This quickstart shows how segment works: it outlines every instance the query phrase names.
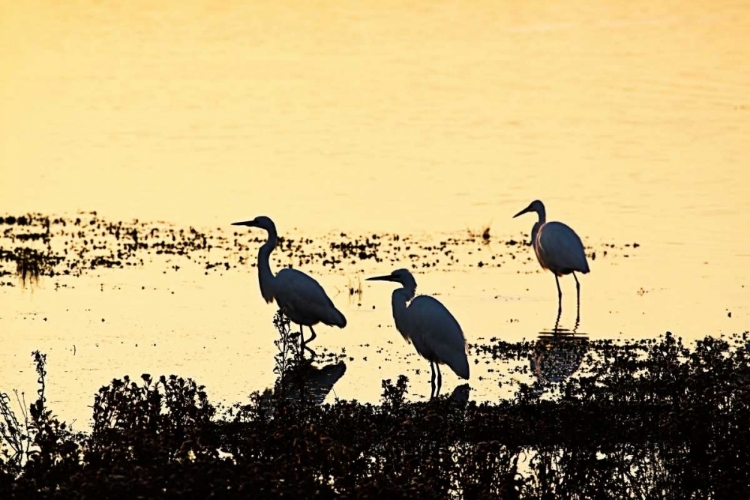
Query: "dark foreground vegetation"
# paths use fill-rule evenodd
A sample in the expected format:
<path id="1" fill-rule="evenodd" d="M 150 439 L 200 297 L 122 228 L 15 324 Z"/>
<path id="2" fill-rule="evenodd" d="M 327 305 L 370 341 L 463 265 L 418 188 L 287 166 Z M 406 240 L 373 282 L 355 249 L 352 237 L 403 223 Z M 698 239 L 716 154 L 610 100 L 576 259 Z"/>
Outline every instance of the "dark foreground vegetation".
<path id="1" fill-rule="evenodd" d="M 669 333 L 657 341 L 618 345 L 590 342 L 584 370 L 560 384 L 554 398 L 540 398 L 537 390 L 522 383 L 514 398 L 493 404 L 478 404 L 444 397 L 425 403 L 407 402 L 407 380 L 385 381 L 380 405 L 343 401 L 325 406 L 305 382 L 312 368 L 309 362 L 290 356 L 296 345 L 284 320 L 276 319 L 281 332 L 277 361 L 280 378 L 274 390 L 250 395 L 249 402 L 222 409 L 213 405 L 197 383 L 175 376 L 114 380 L 95 395 L 90 433 L 73 433 L 45 404 L 45 355 L 34 353 L 40 385 L 38 398 L 16 416 L 10 396 L 4 394 L 0 405 L 4 453 L 0 461 L 0 498 L 452 498 L 675 498 L 750 498 L 750 409 L 748 352 L 739 336 L 730 341 L 707 338 L 690 351 Z M 516 345 L 498 343 L 495 354 L 514 351 Z"/>

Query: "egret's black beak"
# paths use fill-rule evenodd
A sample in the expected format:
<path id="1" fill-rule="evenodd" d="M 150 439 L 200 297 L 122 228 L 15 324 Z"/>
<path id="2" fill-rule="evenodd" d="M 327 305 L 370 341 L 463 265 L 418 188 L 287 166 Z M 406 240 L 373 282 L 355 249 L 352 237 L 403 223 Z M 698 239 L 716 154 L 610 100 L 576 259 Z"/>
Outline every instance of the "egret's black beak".
<path id="1" fill-rule="evenodd" d="M 243 226 L 254 227 L 255 225 L 255 220 L 247 220 L 249 221 L 233 222 L 232 225 Z"/>
<path id="2" fill-rule="evenodd" d="M 519 216 L 529 212 L 531 207 L 531 205 L 530 205 L 512 217 L 515 218 Z"/>
<path id="3" fill-rule="evenodd" d="M 374 277 L 366 278 L 367 281 L 394 281 L 392 275 L 386 275 L 384 276 L 378 276 Z"/>

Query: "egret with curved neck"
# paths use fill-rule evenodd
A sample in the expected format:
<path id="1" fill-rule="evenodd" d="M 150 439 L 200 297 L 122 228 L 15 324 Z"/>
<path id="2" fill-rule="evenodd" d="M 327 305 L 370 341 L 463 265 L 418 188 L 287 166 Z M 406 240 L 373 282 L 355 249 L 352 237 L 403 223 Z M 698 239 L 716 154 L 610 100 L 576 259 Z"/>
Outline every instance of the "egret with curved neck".
<path id="1" fill-rule="evenodd" d="M 581 239 L 570 227 L 561 222 L 546 222 L 546 212 L 544 204 L 539 200 L 535 200 L 528 207 L 516 214 L 514 218 L 529 212 L 536 212 L 539 220 L 533 225 L 531 233 L 531 242 L 538 261 L 543 269 L 550 270 L 555 276 L 558 292 L 558 322 L 562 311 L 562 294 L 558 277 L 572 273 L 576 283 L 577 293 L 577 310 L 576 325 L 580 320 L 580 284 L 574 272 L 586 274 L 590 271 Z"/>
<path id="2" fill-rule="evenodd" d="M 270 256 L 278 242 L 276 227 L 274 223 L 269 217 L 260 216 L 250 220 L 232 224 L 263 229 L 268 233 L 268 239 L 260 248 L 258 255 L 258 276 L 261 294 L 264 300 L 269 303 L 274 300 L 285 315 L 293 322 L 300 325 L 300 336 L 303 347 L 314 354 L 307 344 L 317 337 L 313 326 L 321 322 L 327 325 L 342 328 L 346 326 L 347 322 L 344 316 L 334 305 L 318 282 L 308 275 L 295 269 L 285 268 L 274 275 L 270 266 Z M 311 332 L 311 337 L 305 341 L 303 335 L 303 326 L 307 326 Z"/>
<path id="3" fill-rule="evenodd" d="M 461 328 L 456 319 L 441 302 L 430 296 L 422 295 L 415 297 L 417 284 L 412 274 L 406 269 L 397 269 L 389 275 L 373 277 L 366 279 L 400 283 L 402 287 L 393 291 L 392 296 L 393 317 L 397 328 L 406 341 L 413 344 L 417 353 L 429 361 L 432 373 L 431 380 L 431 397 L 436 397 L 439 393 L 442 383 L 440 364 L 447 364 L 460 378 L 469 379 L 470 372 L 466 350 L 466 341 Z"/>

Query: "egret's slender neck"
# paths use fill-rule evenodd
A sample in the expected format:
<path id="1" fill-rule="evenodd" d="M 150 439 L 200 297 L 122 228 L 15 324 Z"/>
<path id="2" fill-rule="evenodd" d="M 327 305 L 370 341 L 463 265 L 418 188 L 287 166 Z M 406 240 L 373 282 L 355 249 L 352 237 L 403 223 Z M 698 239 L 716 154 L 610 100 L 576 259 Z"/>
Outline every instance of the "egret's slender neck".
<path id="1" fill-rule="evenodd" d="M 530 243 L 531 245 L 535 245 L 537 240 L 538 231 L 542 224 L 541 222 L 537 222 L 533 225 L 531 233 L 531 239 Z"/>
<path id="2" fill-rule="evenodd" d="M 273 289 L 273 284 L 275 277 L 272 272 L 270 266 L 270 255 L 277 244 L 277 235 L 275 229 L 268 229 L 268 241 L 261 246 L 258 255 L 258 274 L 260 287 L 263 298 L 268 302 L 272 301 L 274 296 Z"/>
<path id="3" fill-rule="evenodd" d="M 409 301 L 415 297 L 417 285 L 415 280 L 410 276 L 406 277 L 412 279 L 407 279 L 402 283 L 402 288 L 395 291 L 400 293 L 404 296 L 406 301 Z"/>
<path id="4" fill-rule="evenodd" d="M 403 278 L 401 283 L 402 287 L 393 291 L 392 296 L 392 306 L 394 321 L 398 330 L 406 340 L 410 340 L 409 333 L 411 330 L 407 324 L 408 317 L 407 312 L 407 305 L 414 297 L 416 293 L 416 281 L 410 275 Z"/>
<path id="5" fill-rule="evenodd" d="M 405 287 L 394 290 L 392 294 L 392 310 L 395 324 L 398 330 L 406 340 L 410 340 L 409 333 L 410 329 L 407 324 L 407 303 L 413 298 L 415 293 L 415 289 L 408 290 Z"/>
<path id="6" fill-rule="evenodd" d="M 540 208 L 539 206 L 536 211 L 538 215 L 538 221 L 533 225 L 531 233 L 531 240 L 530 244 L 535 245 L 537 240 L 537 236 L 540 228 L 546 223 L 546 212 L 543 204 Z"/>
<path id="7" fill-rule="evenodd" d="M 546 211 L 544 206 L 543 205 L 539 207 L 538 207 L 536 211 L 538 215 L 538 219 L 539 225 L 540 226 L 546 223 Z"/>

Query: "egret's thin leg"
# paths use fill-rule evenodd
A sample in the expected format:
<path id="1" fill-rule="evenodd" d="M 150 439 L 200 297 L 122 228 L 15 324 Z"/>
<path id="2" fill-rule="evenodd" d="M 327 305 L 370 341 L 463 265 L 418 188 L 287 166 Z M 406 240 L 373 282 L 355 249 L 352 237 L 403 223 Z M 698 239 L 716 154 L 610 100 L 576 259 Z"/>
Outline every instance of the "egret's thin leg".
<path id="1" fill-rule="evenodd" d="M 559 331 L 559 325 L 561 317 L 561 310 L 559 307 L 558 312 L 556 319 L 555 326 L 553 332 L 553 333 L 557 334 Z"/>
<path id="2" fill-rule="evenodd" d="M 577 308 L 576 325 L 579 323 L 580 319 L 580 284 L 574 271 L 573 273 L 572 273 L 576 283 L 577 293 Z"/>
<path id="3" fill-rule="evenodd" d="M 558 296 L 558 318 L 561 313 L 562 309 L 562 293 L 561 288 L 559 284 L 559 279 L 557 275 L 558 274 L 555 274 L 556 284 L 557 284 Z"/>
<path id="4" fill-rule="evenodd" d="M 436 396 L 435 395 L 435 379 L 436 377 L 434 363 L 430 361 L 431 371 L 431 399 Z"/>
<path id="5" fill-rule="evenodd" d="M 316 338 L 317 336 L 312 327 L 313 326 L 309 326 L 309 328 L 312 334 L 311 337 L 304 343 L 306 344 L 310 342 Z"/>
<path id="6" fill-rule="evenodd" d="M 303 349 L 309 351 L 314 358 L 317 355 L 316 352 L 309 347 L 308 348 L 307 343 L 313 340 L 316 336 L 315 332 L 314 331 L 311 326 L 309 327 L 312 333 L 312 336 L 306 342 L 304 339 L 303 332 L 303 328 L 301 324 L 300 326 L 300 333 L 301 345 Z"/>
<path id="7" fill-rule="evenodd" d="M 440 368 L 440 365 L 437 363 L 435 363 L 437 370 L 437 380 L 438 380 L 437 385 L 436 398 L 439 394 L 440 390 L 442 386 L 442 376 Z"/>

